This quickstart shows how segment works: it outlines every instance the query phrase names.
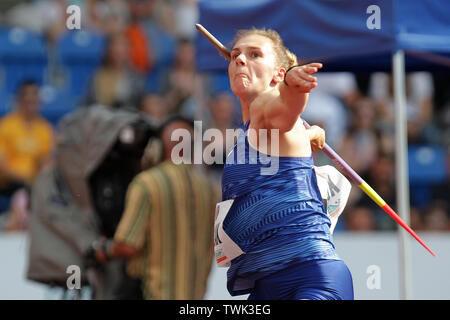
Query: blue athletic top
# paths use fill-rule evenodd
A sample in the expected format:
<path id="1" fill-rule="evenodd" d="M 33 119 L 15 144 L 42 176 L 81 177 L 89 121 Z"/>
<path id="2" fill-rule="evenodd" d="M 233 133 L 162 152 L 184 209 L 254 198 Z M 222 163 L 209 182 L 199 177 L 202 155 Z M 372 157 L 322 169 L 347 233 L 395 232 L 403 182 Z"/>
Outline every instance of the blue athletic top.
<path id="1" fill-rule="evenodd" d="M 261 161 L 261 154 L 249 145 L 246 132 L 249 125 L 247 121 L 233 149 L 227 157 L 222 179 L 222 200 L 235 199 L 223 223 L 224 230 L 230 237 L 245 253 L 233 260 L 227 274 L 228 281 L 227 286 L 231 296 L 249 293 L 256 280 L 283 269 L 292 261 L 307 261 L 317 259 L 328 259 L 341 260 L 335 251 L 330 228 L 330 221 L 324 208 L 313 167 L 313 157 L 270 157 L 272 163 L 267 163 L 267 159 Z M 272 175 L 261 175 L 261 169 L 273 166 L 274 161 L 278 161 L 278 171 Z"/>

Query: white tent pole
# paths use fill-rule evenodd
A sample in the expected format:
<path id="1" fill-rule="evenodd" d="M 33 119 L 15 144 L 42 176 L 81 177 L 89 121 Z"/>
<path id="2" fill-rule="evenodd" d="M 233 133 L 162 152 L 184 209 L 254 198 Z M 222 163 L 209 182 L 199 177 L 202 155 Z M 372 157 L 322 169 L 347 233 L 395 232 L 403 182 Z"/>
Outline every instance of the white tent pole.
<path id="1" fill-rule="evenodd" d="M 394 97 L 395 101 L 395 138 L 396 154 L 395 158 L 396 174 L 396 185 L 397 207 L 399 215 L 408 225 L 410 224 L 409 183 L 407 153 L 408 144 L 407 137 L 407 117 L 406 102 L 405 79 L 405 59 L 403 50 L 397 50 L 393 56 Z M 407 232 L 398 225 L 399 241 L 399 259 L 400 287 L 400 298 L 404 300 L 412 300 L 412 272 L 410 240 Z"/>

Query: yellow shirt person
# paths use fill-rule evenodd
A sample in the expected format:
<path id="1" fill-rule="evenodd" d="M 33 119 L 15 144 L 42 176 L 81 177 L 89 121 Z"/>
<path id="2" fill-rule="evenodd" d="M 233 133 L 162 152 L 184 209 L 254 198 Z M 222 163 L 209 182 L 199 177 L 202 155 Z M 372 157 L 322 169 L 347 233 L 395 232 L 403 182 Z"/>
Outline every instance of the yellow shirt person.
<path id="1" fill-rule="evenodd" d="M 41 167 L 50 155 L 53 147 L 53 130 L 51 124 L 39 114 L 39 86 L 34 80 L 28 80 L 23 82 L 18 89 L 16 95 L 16 105 L 15 109 L 0 119 L 0 190 L 6 188 L 12 184 L 21 184 L 30 185 Z"/>
<path id="2" fill-rule="evenodd" d="M 0 157 L 4 166 L 9 172 L 13 172 L 16 176 L 20 177 L 27 183 L 31 183 L 38 172 L 41 165 L 49 156 L 53 146 L 53 131 L 50 123 L 38 116 L 32 119 L 27 120 L 17 112 L 13 111 L 0 120 Z"/>

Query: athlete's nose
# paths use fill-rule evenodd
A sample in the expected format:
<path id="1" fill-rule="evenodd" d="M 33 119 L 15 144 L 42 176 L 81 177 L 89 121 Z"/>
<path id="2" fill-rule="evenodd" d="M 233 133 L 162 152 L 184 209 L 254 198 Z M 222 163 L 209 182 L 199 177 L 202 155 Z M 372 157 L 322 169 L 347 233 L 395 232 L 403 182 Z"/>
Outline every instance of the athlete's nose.
<path id="1" fill-rule="evenodd" d="M 238 55 L 235 59 L 237 65 L 245 65 L 246 63 L 245 55 L 242 53 Z"/>

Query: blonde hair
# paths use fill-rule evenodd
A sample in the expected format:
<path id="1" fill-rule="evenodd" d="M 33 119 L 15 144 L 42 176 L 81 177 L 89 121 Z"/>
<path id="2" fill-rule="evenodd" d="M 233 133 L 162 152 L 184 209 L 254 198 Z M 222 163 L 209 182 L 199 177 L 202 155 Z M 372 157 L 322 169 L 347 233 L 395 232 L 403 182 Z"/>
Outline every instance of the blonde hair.
<path id="1" fill-rule="evenodd" d="M 258 35 L 266 37 L 272 41 L 272 46 L 275 52 L 277 65 L 286 69 L 287 70 L 292 67 L 298 64 L 297 58 L 295 54 L 285 47 L 282 39 L 278 32 L 272 29 L 261 28 L 257 28 L 253 27 L 252 29 L 244 29 L 238 30 L 232 43 L 232 47 L 241 39 L 247 36 L 252 35 Z"/>

